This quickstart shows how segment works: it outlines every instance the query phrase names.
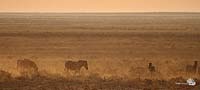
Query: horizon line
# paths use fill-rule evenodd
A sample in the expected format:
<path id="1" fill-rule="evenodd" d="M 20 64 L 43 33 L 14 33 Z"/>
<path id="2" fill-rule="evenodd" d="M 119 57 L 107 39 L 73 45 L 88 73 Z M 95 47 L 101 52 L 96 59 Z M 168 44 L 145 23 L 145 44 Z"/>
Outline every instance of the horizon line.
<path id="1" fill-rule="evenodd" d="M 87 13 L 85 14 L 89 13 L 93 14 L 91 13 L 101 13 L 99 14 L 104 13 L 200 13 L 200 11 L 135 11 L 137 12 L 131 11 L 72 11 L 68 12 L 54 11 L 34 11 L 36 12 L 32 11 L 0 11 L 0 13 L 84 13 L 82 14 Z"/>

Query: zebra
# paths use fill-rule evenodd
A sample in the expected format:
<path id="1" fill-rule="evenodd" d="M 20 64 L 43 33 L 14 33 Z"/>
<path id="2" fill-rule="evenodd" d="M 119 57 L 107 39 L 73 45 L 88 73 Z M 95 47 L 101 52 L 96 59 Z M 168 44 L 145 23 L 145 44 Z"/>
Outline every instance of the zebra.
<path id="1" fill-rule="evenodd" d="M 149 64 L 148 68 L 150 72 L 155 72 L 156 70 L 155 69 L 155 65 L 154 67 L 152 63 L 149 63 Z"/>
<path id="2" fill-rule="evenodd" d="M 192 65 L 187 65 L 186 68 L 186 73 L 195 74 L 196 74 L 198 70 L 197 71 L 198 67 L 198 61 L 194 61 L 194 64 Z"/>
<path id="3" fill-rule="evenodd" d="M 77 74 L 80 74 L 80 71 L 83 66 L 87 71 L 88 69 L 88 62 L 84 60 L 80 60 L 78 61 L 67 61 L 65 62 L 65 66 L 64 71 L 69 72 L 70 71 L 74 71 L 76 75 Z"/>
<path id="4" fill-rule="evenodd" d="M 151 79 L 152 77 L 152 75 L 155 71 L 156 73 L 155 65 L 154 67 L 152 63 L 149 63 L 148 68 L 148 69 L 151 74 Z"/>
<path id="5" fill-rule="evenodd" d="M 32 61 L 28 59 L 23 59 L 25 60 L 17 60 L 17 70 L 20 74 L 21 76 L 25 77 L 32 78 L 38 75 L 38 68 L 36 64 Z"/>

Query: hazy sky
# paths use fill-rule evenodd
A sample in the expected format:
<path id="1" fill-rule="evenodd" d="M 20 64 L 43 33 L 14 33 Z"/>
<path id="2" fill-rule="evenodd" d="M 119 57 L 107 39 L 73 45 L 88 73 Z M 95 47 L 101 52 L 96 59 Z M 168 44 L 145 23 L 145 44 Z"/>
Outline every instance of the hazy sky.
<path id="1" fill-rule="evenodd" d="M 177 12 L 175 11 L 184 12 L 200 12 L 200 0 L 0 0 L 0 12 L 10 12 L 15 11 L 28 12 L 26 11 L 33 12 L 45 12 L 43 11 L 50 12 L 88 12 L 92 11 L 97 12 L 108 12 L 112 11 L 113 12 Z"/>

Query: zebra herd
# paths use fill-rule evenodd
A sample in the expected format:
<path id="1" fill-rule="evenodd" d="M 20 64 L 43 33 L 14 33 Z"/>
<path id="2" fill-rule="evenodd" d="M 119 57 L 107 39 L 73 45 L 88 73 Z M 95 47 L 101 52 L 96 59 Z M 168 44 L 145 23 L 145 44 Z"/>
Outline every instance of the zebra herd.
<path id="1" fill-rule="evenodd" d="M 36 63 L 28 59 L 23 59 L 25 60 L 17 60 L 17 70 L 20 74 L 22 76 L 31 78 L 34 77 L 38 76 L 39 74 L 37 65 L 35 64 Z M 79 74 L 81 69 L 82 68 L 84 67 L 87 71 L 88 69 L 88 62 L 84 60 L 81 60 L 77 61 L 66 61 L 64 67 L 65 65 L 64 71 L 67 72 L 74 71 L 75 74 Z"/>
<path id="2" fill-rule="evenodd" d="M 31 77 L 39 75 L 38 70 L 38 68 L 36 64 L 34 64 L 36 63 L 28 59 L 23 59 L 25 60 L 17 60 L 17 70 L 21 75 L 22 76 Z M 73 70 L 74 74 L 80 74 L 81 68 L 85 68 L 86 70 L 90 69 L 88 67 L 88 62 L 85 60 L 80 60 L 78 61 L 65 61 L 64 67 L 64 71 L 67 72 L 72 72 Z M 192 65 L 188 65 L 186 66 L 186 70 L 185 70 L 187 73 L 194 74 L 198 72 L 198 70 L 200 70 L 198 67 L 198 61 L 194 61 L 194 64 Z M 151 74 L 157 71 L 157 69 L 155 65 L 152 65 L 154 64 L 150 62 L 148 65 L 148 70 Z"/>

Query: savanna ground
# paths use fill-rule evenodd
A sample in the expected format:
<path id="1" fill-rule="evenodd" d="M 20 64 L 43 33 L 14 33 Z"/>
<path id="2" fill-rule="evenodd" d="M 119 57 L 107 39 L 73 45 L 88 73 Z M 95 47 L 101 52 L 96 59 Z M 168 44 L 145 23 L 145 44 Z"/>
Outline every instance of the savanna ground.
<path id="1" fill-rule="evenodd" d="M 186 74 L 185 69 L 187 65 L 192 65 L 194 61 L 199 61 L 200 57 L 200 13 L 116 13 L 112 13 L 108 14 L 104 13 L 95 14 L 71 13 L 66 14 L 52 13 L 31 13 L 27 14 L 23 13 L 1 13 L 0 16 L 0 69 L 12 74 L 10 78 L 4 78 L 5 74 L 1 76 L 0 90 L 185 90 L 200 90 L 199 81 L 200 74 Z M 25 79 L 19 78 L 19 74 L 16 69 L 16 60 L 25 58 L 30 59 L 36 63 L 39 68 L 40 76 L 34 79 Z M 88 60 L 89 70 L 81 69 L 81 76 L 70 76 L 64 72 L 64 62 L 68 60 L 76 61 L 79 60 Z M 190 77 L 196 79 L 198 85 L 194 86 L 175 85 L 175 82 L 183 82 Z M 151 61 L 156 68 L 156 72 L 152 75 L 148 70 L 148 63 Z"/>

